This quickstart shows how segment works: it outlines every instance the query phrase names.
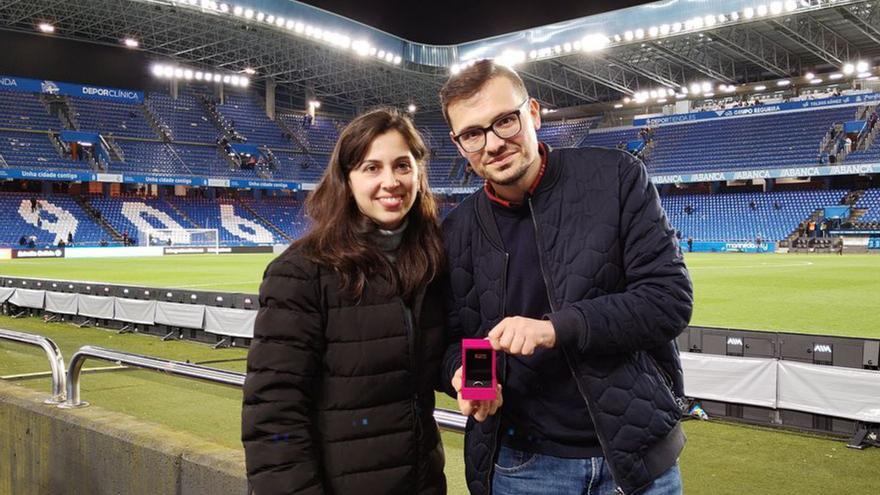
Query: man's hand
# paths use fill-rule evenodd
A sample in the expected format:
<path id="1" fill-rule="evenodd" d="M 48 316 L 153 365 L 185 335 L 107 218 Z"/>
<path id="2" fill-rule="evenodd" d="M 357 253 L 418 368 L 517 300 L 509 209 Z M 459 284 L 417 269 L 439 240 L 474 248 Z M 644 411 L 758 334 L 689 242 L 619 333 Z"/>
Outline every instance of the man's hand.
<path id="1" fill-rule="evenodd" d="M 556 334 L 552 324 L 549 320 L 539 320 L 522 317 L 507 317 L 500 322 L 489 332 L 487 337 L 494 349 L 513 355 L 532 355 L 537 348 L 551 348 L 555 346 L 556 340 Z"/>
<path id="2" fill-rule="evenodd" d="M 481 422 L 485 421 L 487 417 L 496 413 L 498 409 L 503 403 L 502 393 L 500 384 L 498 384 L 495 401 L 474 400 L 466 400 L 461 397 L 462 377 L 462 367 L 458 367 L 452 379 L 452 384 L 457 393 L 457 399 L 460 411 L 465 416 L 469 416 L 473 415 L 476 421 Z"/>

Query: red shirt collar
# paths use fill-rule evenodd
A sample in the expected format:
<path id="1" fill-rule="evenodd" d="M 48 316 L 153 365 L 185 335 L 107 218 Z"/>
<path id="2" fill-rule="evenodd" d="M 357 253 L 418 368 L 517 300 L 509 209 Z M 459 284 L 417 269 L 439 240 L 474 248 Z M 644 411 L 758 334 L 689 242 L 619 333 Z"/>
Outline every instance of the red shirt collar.
<path id="1" fill-rule="evenodd" d="M 547 146 L 544 142 L 539 142 L 539 154 L 541 162 L 539 172 L 528 191 L 528 195 L 532 196 L 538 187 L 544 175 L 548 160 Z M 485 181 L 484 186 L 484 190 L 490 200 L 502 206 L 509 208 L 515 208 L 521 206 L 521 203 L 514 202 L 503 199 L 496 195 L 494 189 L 489 181 Z"/>

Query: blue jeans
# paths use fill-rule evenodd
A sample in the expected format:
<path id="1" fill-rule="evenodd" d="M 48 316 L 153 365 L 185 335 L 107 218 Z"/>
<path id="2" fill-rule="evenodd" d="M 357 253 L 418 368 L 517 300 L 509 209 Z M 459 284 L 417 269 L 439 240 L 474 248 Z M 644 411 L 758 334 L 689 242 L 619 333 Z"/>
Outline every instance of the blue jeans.
<path id="1" fill-rule="evenodd" d="M 492 493 L 496 495 L 531 495 L 539 493 L 566 495 L 616 495 L 617 486 L 603 457 L 596 457 L 584 459 L 568 459 L 519 451 L 502 446 L 500 450 L 493 477 Z M 642 494 L 647 495 L 676 495 L 682 493 L 682 483 L 677 463 L 658 478 Z"/>

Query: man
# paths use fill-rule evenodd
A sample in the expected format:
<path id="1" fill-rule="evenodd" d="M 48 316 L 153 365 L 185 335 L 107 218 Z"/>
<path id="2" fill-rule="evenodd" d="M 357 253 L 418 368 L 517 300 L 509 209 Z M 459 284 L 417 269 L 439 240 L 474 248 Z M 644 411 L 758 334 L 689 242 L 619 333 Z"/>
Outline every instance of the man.
<path id="1" fill-rule="evenodd" d="M 474 494 L 582 493 L 589 487 L 591 493 L 680 493 L 681 487 L 677 458 L 686 441 L 679 425 L 683 393 L 682 374 L 674 339 L 689 322 L 692 308 L 692 286 L 671 228 L 643 164 L 626 152 L 596 148 L 552 150 L 537 140 L 536 131 L 540 126 L 540 109 L 514 71 L 483 60 L 453 76 L 440 91 L 442 106 L 456 146 L 478 175 L 486 180 L 485 187 L 462 202 L 443 222 L 449 267 L 447 295 L 450 344 L 444 362 L 444 384 L 468 419 L 464 455 L 468 488 Z M 504 388 L 496 401 L 464 401 L 458 393 L 461 383 L 460 338 L 488 338 L 499 354 L 499 379 Z"/>

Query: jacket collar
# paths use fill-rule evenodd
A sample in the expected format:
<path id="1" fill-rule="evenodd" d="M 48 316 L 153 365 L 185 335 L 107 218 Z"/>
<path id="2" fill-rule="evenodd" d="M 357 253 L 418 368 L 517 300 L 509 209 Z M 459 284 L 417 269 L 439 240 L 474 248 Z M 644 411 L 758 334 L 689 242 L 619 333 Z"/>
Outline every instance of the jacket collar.
<path id="1" fill-rule="evenodd" d="M 482 191 L 478 191 L 475 203 L 476 213 L 476 220 L 492 245 L 502 252 L 506 252 L 503 244 L 503 240 L 492 210 L 492 202 L 485 187 Z M 526 199 L 533 197 L 538 198 L 552 190 L 562 174 L 562 167 L 560 154 L 555 152 L 546 143 L 540 143 L 545 151 L 543 159 L 545 163 L 543 174 L 539 176 L 540 180 L 534 184 L 534 194 L 529 194 Z"/>

